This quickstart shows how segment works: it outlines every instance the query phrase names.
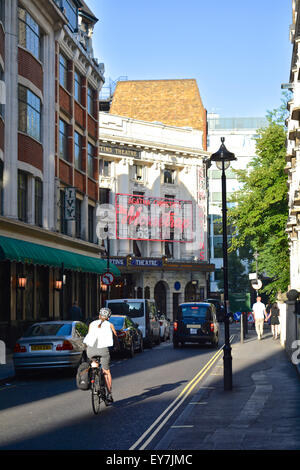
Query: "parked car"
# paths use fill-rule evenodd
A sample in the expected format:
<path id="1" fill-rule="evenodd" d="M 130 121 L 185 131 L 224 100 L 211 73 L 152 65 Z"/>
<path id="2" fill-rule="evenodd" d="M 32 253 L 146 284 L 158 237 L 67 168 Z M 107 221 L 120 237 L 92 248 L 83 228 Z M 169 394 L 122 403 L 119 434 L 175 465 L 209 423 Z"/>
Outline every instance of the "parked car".
<path id="1" fill-rule="evenodd" d="M 142 333 L 137 324 L 132 321 L 128 316 L 122 315 L 112 315 L 109 320 L 114 326 L 116 330 L 118 338 L 118 345 L 113 346 L 112 352 L 120 352 L 127 355 L 132 358 L 136 351 L 143 352 L 143 337 Z"/>
<path id="2" fill-rule="evenodd" d="M 20 374 L 27 371 L 51 369 L 70 368 L 77 368 L 81 361 L 86 358 L 85 346 L 83 340 L 88 331 L 87 325 L 82 322 L 76 321 L 51 321 L 36 323 L 29 327 L 22 337 L 16 343 L 14 348 L 13 359 L 16 375 Z"/>
<path id="3" fill-rule="evenodd" d="M 187 342 L 203 344 L 208 342 L 215 347 L 218 347 L 219 337 L 219 325 L 217 321 L 215 305 L 205 302 L 187 302 L 179 305 L 179 307 L 173 325 L 173 346 L 177 348 L 180 342 L 183 346 Z"/>
<path id="4" fill-rule="evenodd" d="M 221 300 L 209 298 L 204 301 L 212 304 L 215 305 L 216 309 L 216 313 L 218 322 L 223 322 L 224 320 L 225 312 L 224 307 L 220 301 Z"/>
<path id="5" fill-rule="evenodd" d="M 139 328 L 142 332 L 145 345 L 152 347 L 153 343 L 160 344 L 160 325 L 158 319 L 158 314 L 154 300 L 142 299 L 114 299 L 106 301 L 106 306 L 110 308 L 113 315 L 127 315 L 131 320 L 139 325 Z"/>
<path id="6" fill-rule="evenodd" d="M 162 314 L 157 318 L 159 319 L 160 327 L 160 337 L 162 341 L 164 341 L 170 338 L 170 320 L 163 314 Z"/>

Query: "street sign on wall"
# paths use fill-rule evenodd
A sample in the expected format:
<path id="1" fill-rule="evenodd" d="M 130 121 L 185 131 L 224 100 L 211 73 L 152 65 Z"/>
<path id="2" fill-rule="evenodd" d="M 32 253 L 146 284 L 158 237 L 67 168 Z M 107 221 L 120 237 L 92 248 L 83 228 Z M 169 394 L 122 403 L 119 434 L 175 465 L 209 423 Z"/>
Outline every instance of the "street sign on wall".
<path id="1" fill-rule="evenodd" d="M 65 205 L 64 210 L 65 220 L 71 221 L 76 219 L 76 188 L 70 187 L 72 188 L 66 188 L 65 191 Z"/>

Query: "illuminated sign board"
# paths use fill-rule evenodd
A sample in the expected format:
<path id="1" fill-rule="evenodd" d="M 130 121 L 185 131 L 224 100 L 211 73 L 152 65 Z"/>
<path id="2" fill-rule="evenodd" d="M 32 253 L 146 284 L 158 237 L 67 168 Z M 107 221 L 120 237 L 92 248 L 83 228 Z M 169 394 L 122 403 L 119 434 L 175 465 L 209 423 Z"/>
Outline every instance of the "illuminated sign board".
<path id="1" fill-rule="evenodd" d="M 116 221 L 116 239 L 146 240 L 189 243 L 193 241 L 193 205 L 192 201 L 181 200 L 153 197 L 149 197 L 126 194 L 116 194 L 115 199 Z"/>

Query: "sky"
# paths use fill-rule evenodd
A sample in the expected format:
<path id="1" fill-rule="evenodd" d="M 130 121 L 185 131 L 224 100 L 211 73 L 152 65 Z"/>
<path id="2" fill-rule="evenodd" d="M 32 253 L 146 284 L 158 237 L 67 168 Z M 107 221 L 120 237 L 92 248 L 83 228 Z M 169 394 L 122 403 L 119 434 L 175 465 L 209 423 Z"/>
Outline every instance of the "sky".
<path id="1" fill-rule="evenodd" d="M 99 20 L 95 27 L 93 41 L 95 57 L 105 65 L 105 86 L 121 77 L 125 77 L 129 80 L 185 79 L 190 78 L 196 79 L 204 107 L 210 112 L 216 113 L 223 117 L 264 117 L 268 111 L 278 108 L 281 104 L 282 95 L 281 84 L 289 82 L 292 46 L 289 40 L 289 28 L 292 21 L 292 0 L 98 0 L 86 0 L 87 4 Z"/>

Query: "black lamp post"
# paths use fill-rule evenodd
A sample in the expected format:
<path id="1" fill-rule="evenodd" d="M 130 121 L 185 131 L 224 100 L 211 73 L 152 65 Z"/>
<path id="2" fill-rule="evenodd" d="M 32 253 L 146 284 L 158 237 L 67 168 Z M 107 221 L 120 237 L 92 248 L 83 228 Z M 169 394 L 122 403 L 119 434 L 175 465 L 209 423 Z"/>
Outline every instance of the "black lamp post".
<path id="1" fill-rule="evenodd" d="M 228 302 L 229 298 L 228 293 L 228 275 L 227 232 L 227 213 L 226 190 L 226 177 L 225 170 L 229 168 L 230 162 L 236 160 L 235 155 L 227 150 L 224 144 L 225 138 L 221 137 L 221 145 L 218 151 L 211 155 L 211 161 L 215 161 L 218 169 L 222 169 L 222 211 L 223 255 L 223 265 L 224 287 L 224 300 L 225 316 L 224 320 L 225 330 L 225 340 L 223 362 L 224 360 L 224 390 L 232 390 L 232 361 L 230 341 L 229 330 Z"/>

